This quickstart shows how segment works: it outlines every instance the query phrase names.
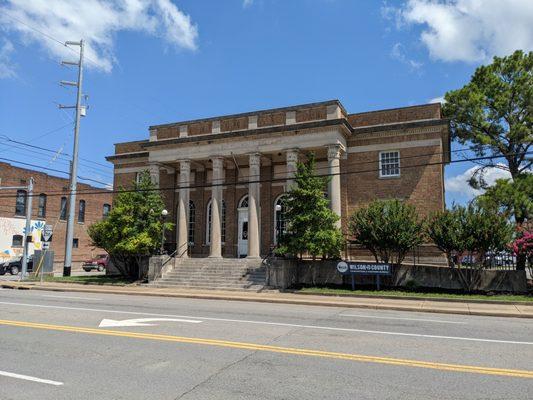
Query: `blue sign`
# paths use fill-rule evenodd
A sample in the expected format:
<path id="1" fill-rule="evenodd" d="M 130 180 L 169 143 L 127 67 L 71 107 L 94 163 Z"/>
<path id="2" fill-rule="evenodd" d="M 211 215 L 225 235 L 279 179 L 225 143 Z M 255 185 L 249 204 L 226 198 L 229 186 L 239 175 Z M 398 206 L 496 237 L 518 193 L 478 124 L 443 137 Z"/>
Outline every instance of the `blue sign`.
<path id="1" fill-rule="evenodd" d="M 351 275 L 352 290 L 356 289 L 355 288 L 355 275 L 376 275 L 376 281 L 377 289 L 380 290 L 380 276 L 385 275 L 392 275 L 392 265 L 387 263 L 356 262 L 352 262 L 340 261 L 337 265 L 337 271 L 343 275 Z"/>

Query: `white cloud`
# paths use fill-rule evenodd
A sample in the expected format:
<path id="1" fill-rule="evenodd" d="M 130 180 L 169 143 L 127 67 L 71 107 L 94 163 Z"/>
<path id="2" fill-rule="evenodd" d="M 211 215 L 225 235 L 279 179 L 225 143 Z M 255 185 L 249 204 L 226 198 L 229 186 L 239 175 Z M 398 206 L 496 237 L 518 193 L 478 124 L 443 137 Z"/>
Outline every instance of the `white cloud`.
<path id="1" fill-rule="evenodd" d="M 252 5 L 253 5 L 254 0 L 243 0 L 243 7 L 246 8 L 251 6 Z"/>
<path id="2" fill-rule="evenodd" d="M 397 10 L 397 19 L 400 23 L 418 25 L 423 27 L 420 37 L 421 41 L 428 49 L 432 58 L 445 61 L 460 61 L 473 62 L 486 61 L 497 55 L 501 56 L 509 54 L 518 48 L 526 51 L 533 50 L 533 1 L 528 0 L 408 0 Z M 390 6 L 385 5 L 381 14 L 390 17 L 391 13 Z"/>
<path id="3" fill-rule="evenodd" d="M 0 49 L 0 79 L 8 78 L 12 78 L 16 76 L 15 71 L 10 59 L 10 56 L 14 49 L 14 48 L 11 42 L 5 39 L 1 42 Z"/>
<path id="4" fill-rule="evenodd" d="M 467 183 L 474 173 L 479 167 L 473 167 L 460 174 L 445 180 L 445 188 L 447 192 L 464 196 L 469 199 L 471 199 L 483 193 L 485 191 L 474 189 Z M 486 183 L 490 186 L 494 185 L 497 179 L 507 179 L 512 177 L 509 172 L 500 168 L 493 167 L 491 168 L 487 168 L 483 176 Z"/>
<path id="5" fill-rule="evenodd" d="M 440 96 L 433 98 L 428 101 L 428 103 L 439 103 L 444 104 L 445 102 L 444 96 Z"/>
<path id="6" fill-rule="evenodd" d="M 0 25 L 6 30 L 18 32 L 26 43 L 38 43 L 54 56 L 59 58 L 68 55 L 72 59 L 72 54 L 59 44 L 44 37 L 43 33 L 61 41 L 85 39 L 86 43 L 86 56 L 94 62 L 87 65 L 107 72 L 111 71 L 115 62 L 114 47 L 116 34 L 121 31 L 136 31 L 162 38 L 175 47 L 193 50 L 197 49 L 197 27 L 191 21 L 190 17 L 184 13 L 170 0 L 86 0 L 82 1 L 60 0 L 7 0 L 7 4 L 3 7 L 5 13 L 0 13 Z"/>
<path id="7" fill-rule="evenodd" d="M 404 50 L 404 46 L 400 43 L 395 43 L 391 51 L 391 57 L 410 67 L 412 70 L 416 70 L 422 67 L 424 65 L 423 64 L 407 57 Z"/>

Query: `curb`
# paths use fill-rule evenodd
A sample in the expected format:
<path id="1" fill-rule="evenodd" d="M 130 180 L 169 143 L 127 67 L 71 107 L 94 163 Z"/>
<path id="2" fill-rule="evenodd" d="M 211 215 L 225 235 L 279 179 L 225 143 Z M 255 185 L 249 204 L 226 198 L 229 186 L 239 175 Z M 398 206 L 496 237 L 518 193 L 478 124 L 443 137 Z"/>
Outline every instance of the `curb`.
<path id="1" fill-rule="evenodd" d="M 514 314 L 503 312 L 497 312 L 489 311 L 485 312 L 479 311 L 448 310 L 444 309 L 432 308 L 422 309 L 417 307 L 405 306 L 357 304 L 358 303 L 345 303 L 341 301 L 322 301 L 298 299 L 274 298 L 254 298 L 238 295 L 190 293 L 150 292 L 141 292 L 129 290 L 124 290 L 120 291 L 109 289 L 74 287 L 45 287 L 30 285 L 6 283 L 1 283 L 0 287 L 8 289 L 49 291 L 56 292 L 100 293 L 107 294 L 130 295 L 156 297 L 179 298 L 213 300 L 239 301 L 265 303 L 331 307 L 355 308 L 364 309 L 404 311 L 448 314 L 482 316 L 520 318 L 533 319 L 533 314 Z"/>
<path id="2" fill-rule="evenodd" d="M 426 301 L 443 302 L 466 303 L 486 304 L 505 305 L 523 305 L 527 306 L 529 305 L 533 306 L 533 302 L 517 301 L 505 301 L 491 300 L 473 299 L 469 300 L 437 297 L 437 298 L 430 297 L 404 296 L 374 295 L 353 294 L 341 293 L 337 294 L 331 293 L 325 293 L 321 294 L 317 293 L 293 291 L 289 290 L 286 290 L 281 293 L 288 293 L 307 296 L 310 295 L 314 295 L 332 297 L 355 298 L 376 299 L 399 300 L 413 300 Z"/>

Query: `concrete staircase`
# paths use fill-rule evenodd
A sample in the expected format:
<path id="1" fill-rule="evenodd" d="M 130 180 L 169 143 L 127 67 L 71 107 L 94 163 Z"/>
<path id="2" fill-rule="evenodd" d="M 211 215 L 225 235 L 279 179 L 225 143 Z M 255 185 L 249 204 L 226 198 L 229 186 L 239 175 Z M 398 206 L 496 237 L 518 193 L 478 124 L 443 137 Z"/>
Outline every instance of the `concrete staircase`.
<path id="1" fill-rule="evenodd" d="M 266 281 L 266 271 L 265 267 L 261 265 L 261 260 L 237 259 L 224 258 L 220 259 L 202 258 L 176 258 L 174 266 L 163 273 L 162 277 L 150 283 L 149 286 L 155 287 L 176 288 L 223 290 L 237 290 L 260 291 L 264 288 Z"/>

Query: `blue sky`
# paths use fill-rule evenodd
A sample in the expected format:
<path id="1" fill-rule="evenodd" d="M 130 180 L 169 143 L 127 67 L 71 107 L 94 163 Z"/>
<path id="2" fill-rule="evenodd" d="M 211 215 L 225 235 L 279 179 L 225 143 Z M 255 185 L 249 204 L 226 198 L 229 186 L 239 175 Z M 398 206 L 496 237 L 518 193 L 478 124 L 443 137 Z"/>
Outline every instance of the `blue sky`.
<path id="1" fill-rule="evenodd" d="M 85 159 L 80 168 L 80 175 L 111 183 L 112 169 L 91 162 L 105 163 L 104 157 L 113 153 L 113 143 L 147 138 L 149 125 L 338 98 L 351 113 L 426 103 L 466 83 L 477 65 L 488 62 L 492 56 L 508 54 L 516 48 L 531 50 L 533 46 L 533 8 L 530 1 L 510 0 L 506 3 L 492 0 L 407 1 L 328 0 L 121 0 L 72 2 L 68 0 L 0 0 L 0 135 L 71 153 L 72 129 L 70 125 L 51 133 L 71 122 L 72 114 L 57 109 L 56 103 L 73 104 L 75 90 L 61 87 L 57 83 L 63 79 L 75 80 L 75 71 L 58 65 L 58 61 L 77 56 L 43 34 L 63 41 L 84 38 L 88 41 L 88 61 L 84 87 L 90 108 L 81 125 L 81 156 Z M 66 157 L 14 147 L 0 137 L 0 156 L 67 171 Z M 469 164 L 447 166 L 448 189 L 447 200 L 463 202 L 473 194 L 464 183 Z"/>

